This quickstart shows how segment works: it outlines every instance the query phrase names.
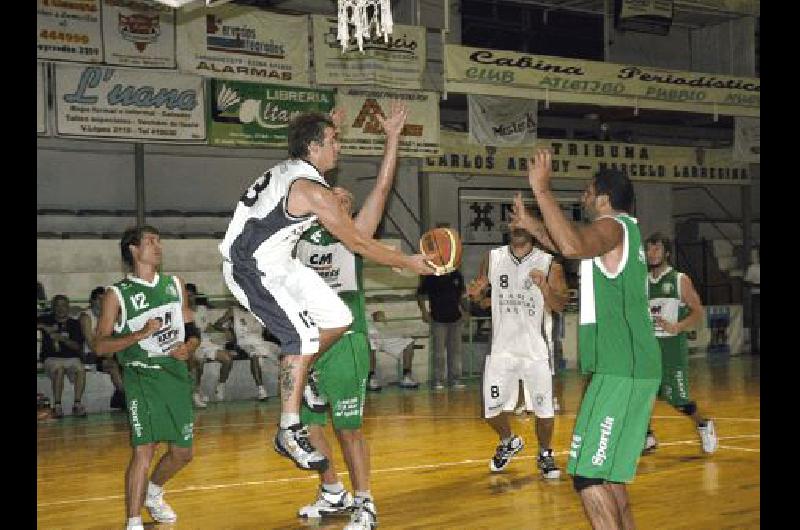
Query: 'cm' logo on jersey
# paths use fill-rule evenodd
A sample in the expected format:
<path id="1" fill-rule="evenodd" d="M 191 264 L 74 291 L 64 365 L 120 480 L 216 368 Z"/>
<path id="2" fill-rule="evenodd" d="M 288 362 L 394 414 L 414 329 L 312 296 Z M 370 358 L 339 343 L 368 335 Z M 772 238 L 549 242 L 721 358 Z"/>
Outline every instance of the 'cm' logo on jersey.
<path id="1" fill-rule="evenodd" d="M 310 258 L 310 263 L 314 265 L 323 265 L 332 263 L 332 253 L 325 254 L 312 254 Z"/>

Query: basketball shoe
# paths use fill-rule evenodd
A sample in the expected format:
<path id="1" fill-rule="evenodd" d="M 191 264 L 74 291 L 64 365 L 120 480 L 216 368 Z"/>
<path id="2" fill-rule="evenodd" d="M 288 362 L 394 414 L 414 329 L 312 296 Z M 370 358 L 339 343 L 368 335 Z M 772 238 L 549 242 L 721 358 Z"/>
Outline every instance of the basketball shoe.
<path id="1" fill-rule="evenodd" d="M 304 403 L 314 412 L 320 413 L 326 410 L 328 403 L 327 399 L 319 390 L 317 374 L 316 370 L 312 369 L 308 374 L 307 381 L 304 387 L 303 396 Z"/>
<path id="2" fill-rule="evenodd" d="M 715 452 L 718 446 L 718 440 L 715 429 L 714 422 L 711 420 L 707 420 L 698 426 L 698 431 L 701 437 L 702 443 L 703 451 L 709 454 Z"/>
<path id="3" fill-rule="evenodd" d="M 497 472 L 504 469 L 515 455 L 521 451 L 524 447 L 524 442 L 519 436 L 513 435 L 511 439 L 505 444 L 502 442 L 497 446 L 495 454 L 490 461 L 490 470 L 493 472 Z"/>
<path id="4" fill-rule="evenodd" d="M 319 518 L 324 516 L 342 513 L 350 510 L 353 505 L 353 499 L 351 494 L 345 489 L 337 493 L 333 493 L 326 491 L 321 485 L 320 487 L 317 499 L 313 504 L 302 507 L 298 512 L 298 516 L 310 518 Z"/>
<path id="5" fill-rule="evenodd" d="M 653 431 L 648 431 L 647 434 L 644 447 L 642 453 L 643 455 L 652 453 L 658 446 L 657 440 L 654 435 Z"/>
<path id="6" fill-rule="evenodd" d="M 547 449 L 540 452 L 537 460 L 537 464 L 542 474 L 545 479 L 558 479 L 560 476 L 560 469 L 556 466 L 552 449 Z"/>
<path id="7" fill-rule="evenodd" d="M 306 470 L 315 470 L 323 472 L 328 468 L 328 462 L 327 458 L 316 450 L 311 443 L 309 439 L 308 430 L 306 426 L 298 423 L 290 426 L 285 429 L 279 428 L 274 439 L 274 448 L 277 453 L 291 459 L 298 468 Z"/>
<path id="8" fill-rule="evenodd" d="M 147 494 L 145 500 L 144 505 L 148 510 L 152 518 L 159 523 L 171 523 L 177 521 L 177 516 L 173 509 L 163 500 L 164 491 L 162 490 L 160 494 L 154 495 Z"/>
<path id="9" fill-rule="evenodd" d="M 344 528 L 344 530 L 371 530 L 377 528 L 377 513 L 375 505 L 372 499 L 366 499 L 356 498 L 354 505 L 355 510 L 350 521 Z"/>

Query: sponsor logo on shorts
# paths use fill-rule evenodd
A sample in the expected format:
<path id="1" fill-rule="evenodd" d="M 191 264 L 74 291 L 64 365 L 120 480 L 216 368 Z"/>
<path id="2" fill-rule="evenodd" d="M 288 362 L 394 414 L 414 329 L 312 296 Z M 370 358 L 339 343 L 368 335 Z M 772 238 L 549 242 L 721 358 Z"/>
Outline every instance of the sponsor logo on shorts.
<path id="1" fill-rule="evenodd" d="M 193 422 L 189 423 L 184 425 L 182 429 L 182 434 L 184 441 L 187 441 L 193 438 Z"/>
<path id="2" fill-rule="evenodd" d="M 609 440 L 613 426 L 614 418 L 607 415 L 600 426 L 601 432 L 600 440 L 598 445 L 598 449 L 592 457 L 591 461 L 594 466 L 602 466 L 606 459 Z"/>
<path id="3" fill-rule="evenodd" d="M 687 393 L 685 387 L 683 383 L 683 372 L 679 370 L 675 372 L 675 377 L 678 387 L 678 391 L 681 398 L 686 399 L 688 398 Z"/>
<path id="4" fill-rule="evenodd" d="M 573 458 L 577 459 L 577 451 L 581 448 L 582 438 L 580 435 L 573 434 L 569 455 L 572 459 Z"/>
<path id="5" fill-rule="evenodd" d="M 132 426 L 135 432 L 136 437 L 142 437 L 143 429 L 138 416 L 138 400 L 134 399 L 130 403 L 129 407 Z"/>
<path id="6" fill-rule="evenodd" d="M 358 397 L 352 397 L 354 398 L 345 399 L 337 401 L 333 414 L 336 417 L 347 417 L 356 416 L 362 413 L 363 405 Z"/>

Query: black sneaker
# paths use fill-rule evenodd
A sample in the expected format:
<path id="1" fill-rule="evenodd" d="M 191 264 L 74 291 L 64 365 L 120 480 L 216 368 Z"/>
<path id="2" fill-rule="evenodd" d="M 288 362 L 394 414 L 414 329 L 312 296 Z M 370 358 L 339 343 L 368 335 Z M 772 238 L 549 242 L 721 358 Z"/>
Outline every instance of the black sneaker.
<path id="1" fill-rule="evenodd" d="M 304 387 L 303 398 L 305 405 L 314 412 L 320 413 L 326 411 L 328 404 L 327 398 L 320 393 L 316 371 L 313 369 L 308 372 L 307 382 Z"/>
<path id="2" fill-rule="evenodd" d="M 539 453 L 537 460 L 537 464 L 542 474 L 545 479 L 558 479 L 560 476 L 560 469 L 556 466 L 552 449 L 547 449 Z"/>
<path id="3" fill-rule="evenodd" d="M 328 462 L 327 458 L 315 449 L 311 443 L 308 436 L 308 428 L 304 425 L 299 423 L 291 426 L 285 429 L 279 429 L 274 438 L 274 448 L 277 453 L 292 460 L 298 468 L 306 470 L 315 470 L 323 473 L 328 467 Z"/>
<path id="4" fill-rule="evenodd" d="M 490 461 L 490 471 L 497 472 L 503 470 L 508 464 L 514 455 L 520 452 L 524 447 L 524 442 L 519 436 L 515 435 L 505 444 L 503 443 L 498 444 L 495 454 Z"/>

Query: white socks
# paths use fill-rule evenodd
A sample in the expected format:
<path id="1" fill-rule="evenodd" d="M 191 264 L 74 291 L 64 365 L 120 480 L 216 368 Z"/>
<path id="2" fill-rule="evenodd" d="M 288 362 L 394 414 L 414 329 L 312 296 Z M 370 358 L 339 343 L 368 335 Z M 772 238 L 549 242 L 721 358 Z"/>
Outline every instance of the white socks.
<path id="1" fill-rule="evenodd" d="M 159 495 L 163 494 L 163 487 L 157 485 L 152 482 L 148 482 L 147 492 L 147 496 L 154 497 L 159 496 Z"/>
<path id="2" fill-rule="evenodd" d="M 292 425 L 299 424 L 300 422 L 300 413 L 281 413 L 280 418 L 280 428 L 285 429 Z"/>

